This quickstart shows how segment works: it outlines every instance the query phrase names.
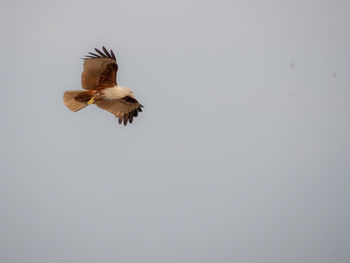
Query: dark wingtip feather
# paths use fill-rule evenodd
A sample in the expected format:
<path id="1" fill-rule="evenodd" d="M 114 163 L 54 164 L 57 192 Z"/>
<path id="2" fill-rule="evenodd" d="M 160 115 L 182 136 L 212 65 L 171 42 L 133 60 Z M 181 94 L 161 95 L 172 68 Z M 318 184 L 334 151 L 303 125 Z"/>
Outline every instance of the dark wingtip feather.
<path id="1" fill-rule="evenodd" d="M 128 121 L 128 115 L 125 115 L 124 118 L 124 126 L 126 126 Z"/>
<path id="2" fill-rule="evenodd" d="M 114 53 L 111 48 L 110 53 L 113 59 L 117 59 L 116 58 Z"/>
<path id="3" fill-rule="evenodd" d="M 103 46 L 102 48 L 105 53 L 107 56 L 107 57 L 112 58 L 110 54 L 109 54 L 107 49 Z"/>
<path id="4" fill-rule="evenodd" d="M 134 117 L 133 112 L 130 112 L 129 115 L 129 122 L 132 123 L 133 121 L 133 115 Z"/>
<path id="5" fill-rule="evenodd" d="M 89 59 L 100 58 L 110 58 L 116 60 L 115 55 L 112 50 L 110 50 L 110 54 L 107 49 L 103 46 L 102 48 L 103 52 L 100 50 L 96 48 L 95 49 L 95 50 L 97 54 L 90 52 L 87 53 L 90 54 L 83 58 L 85 59 Z"/>
<path id="6" fill-rule="evenodd" d="M 97 58 L 100 57 L 100 56 L 94 53 L 90 52 L 88 52 L 89 54 Z"/>
<path id="7" fill-rule="evenodd" d="M 118 120 L 119 124 L 124 124 L 124 126 L 127 126 L 128 122 L 131 124 L 133 123 L 133 119 L 138 116 L 138 110 L 136 109 L 132 111 L 127 114 L 126 114 L 122 116 L 120 116 Z"/>
<path id="8" fill-rule="evenodd" d="M 101 56 L 105 58 L 107 57 L 104 53 L 99 50 L 100 49 L 95 48 L 95 51 Z"/>

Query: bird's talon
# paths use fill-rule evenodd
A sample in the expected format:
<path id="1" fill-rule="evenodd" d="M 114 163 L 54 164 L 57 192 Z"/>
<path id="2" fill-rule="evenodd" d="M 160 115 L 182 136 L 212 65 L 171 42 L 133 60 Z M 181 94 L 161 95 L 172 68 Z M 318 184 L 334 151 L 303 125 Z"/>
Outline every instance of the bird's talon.
<path id="1" fill-rule="evenodd" d="M 87 105 L 91 105 L 90 104 L 94 103 L 94 97 L 92 97 L 87 103 Z"/>

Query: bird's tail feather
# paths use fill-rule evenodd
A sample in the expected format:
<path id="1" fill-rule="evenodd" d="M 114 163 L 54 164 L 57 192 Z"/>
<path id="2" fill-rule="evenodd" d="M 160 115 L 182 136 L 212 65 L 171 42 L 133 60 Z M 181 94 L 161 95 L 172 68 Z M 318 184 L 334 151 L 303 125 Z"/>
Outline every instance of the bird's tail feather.
<path id="1" fill-rule="evenodd" d="M 66 91 L 63 96 L 63 100 L 66 107 L 75 112 L 87 106 L 88 105 L 87 103 L 91 98 L 92 97 L 89 93 L 88 91 Z"/>

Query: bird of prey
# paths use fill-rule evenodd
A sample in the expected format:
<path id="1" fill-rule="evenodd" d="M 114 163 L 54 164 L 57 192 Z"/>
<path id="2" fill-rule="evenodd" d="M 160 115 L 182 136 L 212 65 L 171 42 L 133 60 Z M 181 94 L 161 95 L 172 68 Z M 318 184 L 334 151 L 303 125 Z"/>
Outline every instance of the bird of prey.
<path id="1" fill-rule="evenodd" d="M 116 77 L 118 69 L 118 65 L 113 50 L 108 51 L 105 47 L 102 47 L 103 52 L 96 48 L 95 47 L 96 54 L 90 52 L 84 59 L 84 69 L 81 76 L 81 85 L 84 90 L 66 91 L 63 96 L 64 104 L 71 110 L 75 112 L 91 104 L 96 104 L 97 106 L 114 114 L 116 118 L 119 118 L 119 125 L 123 122 L 126 126 L 128 122 L 132 123 L 134 117 L 137 117 L 139 112 L 142 112 L 142 106 L 135 98 L 133 92 L 129 88 L 117 85 Z"/>

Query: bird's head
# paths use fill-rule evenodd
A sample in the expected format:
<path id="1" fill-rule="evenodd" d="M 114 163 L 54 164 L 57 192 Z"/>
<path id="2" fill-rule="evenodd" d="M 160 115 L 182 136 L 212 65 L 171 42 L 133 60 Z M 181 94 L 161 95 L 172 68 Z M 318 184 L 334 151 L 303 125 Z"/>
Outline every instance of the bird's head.
<path id="1" fill-rule="evenodd" d="M 128 88 L 123 86 L 119 86 L 120 89 L 124 96 L 129 96 L 133 98 L 134 98 L 134 94 L 132 90 Z"/>

